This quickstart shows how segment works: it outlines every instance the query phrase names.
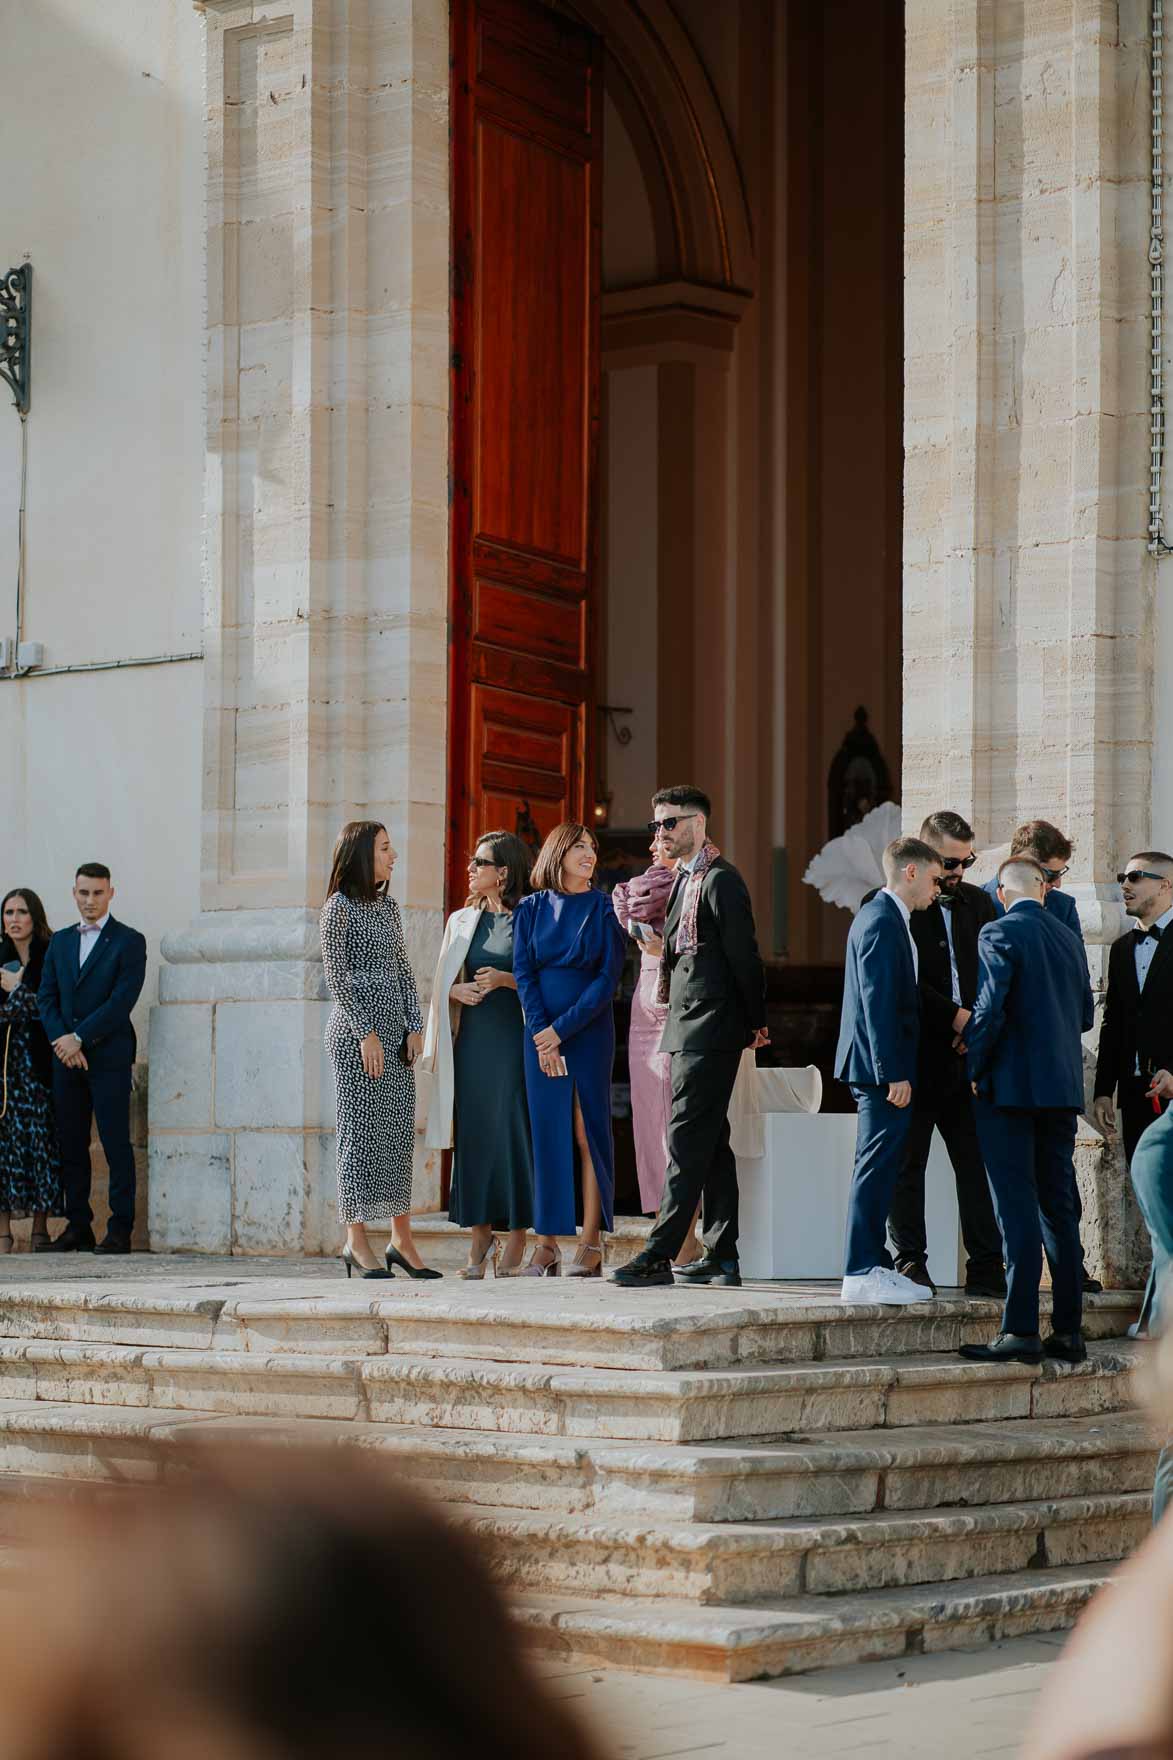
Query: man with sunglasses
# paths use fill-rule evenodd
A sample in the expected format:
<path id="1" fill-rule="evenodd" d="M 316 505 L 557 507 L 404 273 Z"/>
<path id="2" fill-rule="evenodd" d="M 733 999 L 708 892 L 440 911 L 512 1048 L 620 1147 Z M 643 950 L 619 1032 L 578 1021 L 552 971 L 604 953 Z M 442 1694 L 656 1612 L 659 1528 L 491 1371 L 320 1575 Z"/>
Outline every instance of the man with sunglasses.
<path id="1" fill-rule="evenodd" d="M 653 797 L 654 818 L 648 829 L 678 866 L 664 925 L 660 996 L 669 1006 L 660 1050 L 671 1057 L 671 1103 L 667 1135 L 668 1163 L 664 1197 L 645 1249 L 611 1275 L 611 1281 L 626 1288 L 669 1286 L 675 1281 L 739 1287 L 737 1169 L 730 1141 L 728 1110 L 743 1052 L 767 1044 L 765 971 L 757 945 L 751 902 L 744 880 L 707 837 L 711 803 L 700 789 L 684 785 L 660 790 Z M 704 1256 L 689 1265 L 672 1270 L 703 1198 Z"/>
<path id="2" fill-rule="evenodd" d="M 1108 979 L 1095 1074 L 1093 1120 L 1106 1137 L 1116 1136 L 1117 1106 L 1125 1156 L 1130 1169 L 1141 1137 L 1173 1099 L 1173 929 L 1173 856 L 1149 850 L 1131 857 L 1117 876 L 1126 912 L 1135 925 L 1114 943 L 1109 954 Z M 1146 1292 L 1142 1321 L 1147 1320 L 1152 1288 Z"/>
<path id="3" fill-rule="evenodd" d="M 888 1226 L 897 1272 L 936 1293 L 927 1265 L 925 1178 L 934 1129 L 941 1133 L 954 1171 L 962 1236 L 967 1258 L 965 1289 L 970 1296 L 1001 1299 L 1006 1289 L 1001 1240 L 977 1133 L 967 1072 L 964 1036 L 976 999 L 978 984 L 978 936 L 983 926 L 997 917 L 994 903 L 983 889 L 965 882 L 964 876 L 976 861 L 973 829 L 960 814 L 945 810 L 928 815 L 920 829 L 920 840 L 940 853 L 942 870 L 937 900 L 912 916 L 910 928 L 918 951 L 921 1028 L 907 1149 L 889 1211 Z"/>

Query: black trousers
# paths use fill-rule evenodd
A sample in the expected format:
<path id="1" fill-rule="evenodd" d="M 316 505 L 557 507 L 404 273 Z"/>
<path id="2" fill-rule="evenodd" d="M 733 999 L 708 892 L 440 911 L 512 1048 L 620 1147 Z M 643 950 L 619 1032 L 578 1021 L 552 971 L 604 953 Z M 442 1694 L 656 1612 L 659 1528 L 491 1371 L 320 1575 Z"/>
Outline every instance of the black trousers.
<path id="1" fill-rule="evenodd" d="M 1127 1163 L 1131 1164 L 1140 1137 L 1161 1114 L 1153 1109 L 1152 1102 L 1145 1096 L 1150 1082 L 1146 1077 L 1132 1076 L 1119 1082 L 1117 1096 L 1120 1130 Z"/>
<path id="2" fill-rule="evenodd" d="M 90 1203 L 92 1173 L 90 1157 L 91 1126 L 95 1120 L 109 1170 L 109 1221 L 112 1231 L 130 1236 L 135 1218 L 136 1171 L 130 1132 L 131 1066 L 105 1071 L 68 1069 L 56 1061 L 53 1073 L 55 1115 L 61 1149 L 66 1216 L 71 1227 L 90 1229 L 94 1217 Z"/>
<path id="3" fill-rule="evenodd" d="M 940 1131 L 954 1171 L 962 1236 L 967 1256 L 967 1280 L 982 1281 L 989 1278 L 1000 1284 L 1003 1277 L 1003 1248 L 978 1137 L 970 1089 L 965 1082 L 961 1082 L 923 1108 L 915 1105 L 906 1153 L 889 1211 L 888 1228 L 897 1262 L 911 1261 L 924 1268 L 928 1259 L 925 1217 L 925 1176 L 934 1128 Z"/>
<path id="4" fill-rule="evenodd" d="M 698 1201 L 703 1199 L 703 1239 L 707 1250 L 719 1259 L 736 1260 L 738 1235 L 738 1193 L 736 1161 L 730 1142 L 728 1110 L 742 1055 L 741 1051 L 679 1052 L 671 1053 L 671 1108 L 667 1134 L 668 1162 L 664 1197 L 645 1252 L 673 1260 L 685 1242 Z"/>

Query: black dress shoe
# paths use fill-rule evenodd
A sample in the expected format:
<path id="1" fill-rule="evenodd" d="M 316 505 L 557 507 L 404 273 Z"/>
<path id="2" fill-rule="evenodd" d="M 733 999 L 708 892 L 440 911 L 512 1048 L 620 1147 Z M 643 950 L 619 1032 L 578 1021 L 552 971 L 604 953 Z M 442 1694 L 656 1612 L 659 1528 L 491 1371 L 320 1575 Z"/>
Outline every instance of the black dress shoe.
<path id="1" fill-rule="evenodd" d="M 104 1239 L 93 1248 L 96 1255 L 126 1255 L 131 1253 L 132 1249 L 130 1237 L 109 1230 Z"/>
<path id="2" fill-rule="evenodd" d="M 937 1289 L 928 1272 L 925 1264 L 916 1261 L 904 1259 L 896 1261 L 895 1270 L 915 1284 L 929 1289 L 935 1297 Z"/>
<path id="3" fill-rule="evenodd" d="M 1052 1334 L 1044 1341 L 1044 1350 L 1047 1357 L 1070 1363 L 1078 1363 L 1087 1360 L 1087 1346 L 1081 1331 L 1066 1334 Z"/>
<path id="4" fill-rule="evenodd" d="M 52 1240 L 47 1247 L 39 1250 L 57 1253 L 74 1252 L 91 1252 L 95 1250 L 95 1238 L 91 1229 L 78 1229 L 68 1225 L 64 1231 Z"/>
<path id="5" fill-rule="evenodd" d="M 1101 1281 L 1095 1278 L 1090 1276 L 1085 1272 L 1083 1280 L 1083 1290 L 1085 1294 L 1096 1294 L 1103 1293 L 1103 1285 Z"/>
<path id="6" fill-rule="evenodd" d="M 1044 1358 L 1044 1349 L 1041 1338 L 1038 1334 L 1023 1336 L 999 1332 L 989 1345 L 962 1345 L 958 1353 L 966 1360 L 985 1363 L 1018 1362 L 1032 1365 L 1041 1363 Z"/>
<path id="7" fill-rule="evenodd" d="M 627 1264 L 616 1269 L 610 1276 L 609 1281 L 621 1287 L 640 1288 L 661 1286 L 672 1287 L 675 1283 L 671 1262 L 666 1258 L 642 1252 L 632 1258 Z"/>
<path id="8" fill-rule="evenodd" d="M 967 1296 L 973 1298 L 1004 1300 L 1007 1294 L 1007 1286 L 1005 1281 L 996 1282 L 990 1279 L 976 1278 L 965 1282 L 964 1291 Z"/>
<path id="9" fill-rule="evenodd" d="M 719 1259 L 706 1252 L 701 1258 L 687 1265 L 673 1267 L 674 1281 L 690 1284 L 741 1287 L 742 1282 L 737 1259 Z"/>

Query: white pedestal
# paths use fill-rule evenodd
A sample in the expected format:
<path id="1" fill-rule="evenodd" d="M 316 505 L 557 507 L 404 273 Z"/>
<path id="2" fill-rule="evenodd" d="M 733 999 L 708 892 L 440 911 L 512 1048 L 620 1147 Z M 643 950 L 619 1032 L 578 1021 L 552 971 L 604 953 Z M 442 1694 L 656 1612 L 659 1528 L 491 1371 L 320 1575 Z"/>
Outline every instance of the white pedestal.
<path id="1" fill-rule="evenodd" d="M 843 1273 L 845 1235 L 857 1126 L 855 1114 L 765 1113 L 765 1155 L 759 1159 L 737 1161 L 740 1192 L 739 1254 L 743 1276 L 758 1278 L 840 1278 Z M 935 1282 L 948 1287 L 959 1282 L 960 1244 L 954 1174 L 942 1141 L 935 1133 L 926 1176 L 926 1216 L 930 1272 Z"/>

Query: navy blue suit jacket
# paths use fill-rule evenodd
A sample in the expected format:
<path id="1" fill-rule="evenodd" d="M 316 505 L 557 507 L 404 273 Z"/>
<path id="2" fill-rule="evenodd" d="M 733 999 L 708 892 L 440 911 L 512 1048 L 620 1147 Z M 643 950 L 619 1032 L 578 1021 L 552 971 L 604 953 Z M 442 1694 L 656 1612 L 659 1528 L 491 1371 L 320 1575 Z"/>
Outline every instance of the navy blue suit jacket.
<path id="1" fill-rule="evenodd" d="M 844 998 L 835 1069 L 837 1078 L 856 1086 L 881 1086 L 915 1079 L 919 1036 L 919 1000 L 910 935 L 898 905 L 882 891 L 862 907 L 852 923 L 847 946 Z"/>
<path id="2" fill-rule="evenodd" d="M 80 929 L 77 924 L 53 934 L 46 953 L 39 994 L 40 1019 L 51 1042 L 70 1032 L 78 1032 L 90 1071 L 109 1070 L 133 1065 L 138 1047 L 130 1016 L 143 988 L 146 966 L 146 943 L 143 935 L 110 917 L 82 968 L 80 964 Z"/>
<path id="3" fill-rule="evenodd" d="M 1058 888 L 1052 888 L 1046 895 L 1045 908 L 1083 940 L 1076 902 L 1071 895 Z M 999 918 L 1005 915 L 1005 909 L 997 895 L 998 882 L 996 876 L 981 887 L 992 898 Z"/>
<path id="4" fill-rule="evenodd" d="M 1094 1006 L 1083 943 L 1053 912 L 1032 901 L 1024 901 L 982 929 L 978 939 L 980 985 L 974 1012 L 965 1034 L 969 1072 L 983 1097 L 999 1107 L 1032 1110 L 1055 1108 L 1081 1110 L 1085 1102 L 1081 1034 L 1090 1030 L 1094 1019 Z"/>

